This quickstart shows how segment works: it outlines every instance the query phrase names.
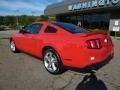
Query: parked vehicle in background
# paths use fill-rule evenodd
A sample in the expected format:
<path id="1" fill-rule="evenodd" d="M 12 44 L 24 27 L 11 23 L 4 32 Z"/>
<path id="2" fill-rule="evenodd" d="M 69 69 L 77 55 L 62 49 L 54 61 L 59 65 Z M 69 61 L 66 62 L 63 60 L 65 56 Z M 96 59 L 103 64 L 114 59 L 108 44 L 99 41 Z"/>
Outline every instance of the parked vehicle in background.
<path id="1" fill-rule="evenodd" d="M 114 47 L 111 39 L 109 35 L 110 34 L 99 32 L 92 32 L 85 29 L 72 24 L 65 23 L 59 22 L 36 22 L 30 25 L 19 31 L 21 32 L 15 33 L 13 34 L 10 39 L 10 47 L 13 52 L 23 51 L 30 54 L 38 57 L 43 59 L 44 65 L 47 71 L 53 74 L 57 74 L 63 72 L 65 68 L 64 69 L 65 66 L 70 67 L 81 68 L 83 69 L 89 67 L 89 66 L 93 68 L 90 69 L 93 69 L 94 65 L 98 65 L 106 61 L 108 57 L 112 57 L 114 53 Z"/>
<path id="2" fill-rule="evenodd" d="M 0 31 L 3 31 L 10 30 L 10 27 L 9 26 L 1 25 L 0 27 Z"/>

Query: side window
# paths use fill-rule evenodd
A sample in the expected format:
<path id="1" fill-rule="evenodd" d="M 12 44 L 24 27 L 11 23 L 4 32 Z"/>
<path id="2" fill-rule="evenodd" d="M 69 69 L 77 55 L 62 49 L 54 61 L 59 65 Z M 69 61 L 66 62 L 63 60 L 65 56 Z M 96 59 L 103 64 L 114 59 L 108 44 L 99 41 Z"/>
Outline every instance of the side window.
<path id="1" fill-rule="evenodd" d="M 56 33 L 57 31 L 58 30 L 50 26 L 48 26 L 45 31 L 45 33 Z"/>
<path id="2" fill-rule="evenodd" d="M 40 31 L 43 25 L 41 24 L 34 24 L 32 25 L 31 25 L 25 28 L 25 31 L 31 34 L 38 34 Z"/>

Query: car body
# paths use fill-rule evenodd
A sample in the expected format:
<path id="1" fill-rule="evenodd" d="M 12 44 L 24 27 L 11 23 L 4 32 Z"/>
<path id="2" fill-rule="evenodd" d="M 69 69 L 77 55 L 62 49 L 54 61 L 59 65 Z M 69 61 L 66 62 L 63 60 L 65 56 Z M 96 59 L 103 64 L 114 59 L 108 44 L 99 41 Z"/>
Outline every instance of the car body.
<path id="1" fill-rule="evenodd" d="M 59 22 L 36 22 L 28 26 L 24 29 L 17 33 L 15 33 L 11 36 L 10 41 L 10 42 L 14 41 L 14 43 L 11 43 L 11 45 L 15 46 L 17 50 L 23 51 L 27 53 L 40 58 L 44 58 L 44 54 L 46 51 L 50 51 L 54 53 L 57 53 L 56 57 L 58 57 L 61 64 L 64 66 L 79 68 L 84 68 L 91 65 L 103 62 L 107 58 L 110 56 L 112 56 L 114 52 L 114 47 L 111 39 L 109 35 L 109 34 L 101 32 L 92 32 L 85 29 L 71 24 Z M 59 72 L 52 72 L 47 69 L 49 72 L 54 74 Z M 11 51 L 15 51 L 13 48 L 12 46 L 10 47 L 14 50 Z M 50 56 L 50 52 L 49 54 L 48 58 Z M 75 33 L 74 30 L 74 29 L 76 29 Z M 50 50 L 54 50 L 54 52 L 52 51 Z M 76 30 L 79 29 L 78 31 Z M 73 29 L 73 33 L 72 31 Z M 46 55 L 48 55 L 47 53 Z"/>

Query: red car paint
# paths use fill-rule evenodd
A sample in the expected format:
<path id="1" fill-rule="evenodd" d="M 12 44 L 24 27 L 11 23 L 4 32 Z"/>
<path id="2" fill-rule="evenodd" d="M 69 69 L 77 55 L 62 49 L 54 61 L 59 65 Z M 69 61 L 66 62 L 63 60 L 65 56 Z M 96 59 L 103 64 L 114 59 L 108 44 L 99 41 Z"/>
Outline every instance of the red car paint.
<path id="1" fill-rule="evenodd" d="M 63 64 L 66 66 L 81 68 L 85 68 L 86 66 L 91 65 L 93 64 L 102 62 L 108 57 L 114 53 L 113 50 L 113 45 L 112 40 L 111 40 L 109 35 L 105 33 L 90 32 L 84 33 L 80 33 L 74 34 L 70 33 L 62 28 L 53 24 L 52 24 L 48 22 L 36 22 L 32 24 L 43 24 L 43 26 L 39 33 L 40 34 L 28 34 L 16 33 L 11 36 L 11 40 L 12 39 L 15 41 L 16 45 L 16 47 L 20 50 L 30 54 L 36 56 L 40 58 L 44 57 L 43 56 L 42 51 L 43 53 L 44 48 L 48 46 L 51 47 L 57 51 L 57 52 L 60 56 Z M 88 48 L 88 46 L 87 41 L 92 40 L 96 40 L 96 39 L 100 41 L 102 47 L 101 47 L 98 49 L 92 49 Z M 57 29 L 57 32 L 55 33 L 46 33 L 44 32 L 47 26 L 49 26 L 53 27 Z M 110 40 L 109 42 L 105 42 L 105 39 L 109 39 Z"/>

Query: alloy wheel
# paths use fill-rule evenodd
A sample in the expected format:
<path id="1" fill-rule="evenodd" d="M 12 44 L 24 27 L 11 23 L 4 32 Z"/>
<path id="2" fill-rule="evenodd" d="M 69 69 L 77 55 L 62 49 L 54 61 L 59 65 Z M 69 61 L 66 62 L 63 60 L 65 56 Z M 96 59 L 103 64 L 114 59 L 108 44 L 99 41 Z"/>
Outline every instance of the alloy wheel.
<path id="1" fill-rule="evenodd" d="M 55 72 L 58 68 L 58 61 L 56 55 L 52 52 L 48 51 L 50 52 L 46 52 L 44 56 L 44 64 L 46 69 L 50 72 Z"/>

